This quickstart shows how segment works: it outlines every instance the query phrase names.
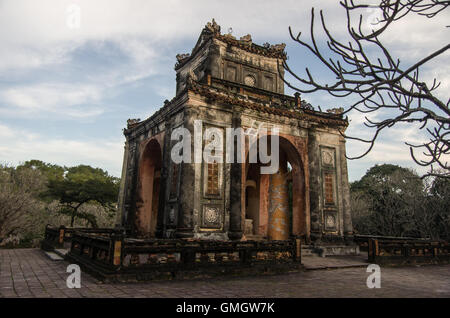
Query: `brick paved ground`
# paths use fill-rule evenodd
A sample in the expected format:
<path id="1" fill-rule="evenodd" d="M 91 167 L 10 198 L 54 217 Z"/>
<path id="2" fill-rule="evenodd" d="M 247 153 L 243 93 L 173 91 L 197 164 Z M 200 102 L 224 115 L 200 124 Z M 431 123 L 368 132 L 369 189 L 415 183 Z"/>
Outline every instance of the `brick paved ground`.
<path id="1" fill-rule="evenodd" d="M 450 297 L 450 265 L 394 268 L 382 268 L 381 289 L 367 289 L 366 280 L 369 274 L 361 267 L 357 267 L 328 270 L 316 270 L 284 275 L 192 281 L 174 281 L 116 284 L 101 284 L 87 274 L 82 274 L 82 289 L 67 289 L 66 284 L 66 267 L 69 263 L 61 261 L 57 262 L 49 260 L 39 249 L 16 249 L 14 250 L 0 250 L 0 297 Z M 320 262 L 318 257 L 314 262 Z"/>
<path id="2" fill-rule="evenodd" d="M 302 263 L 306 269 L 312 269 L 310 270 L 321 269 L 329 269 L 353 267 L 362 267 L 367 268 L 368 264 L 367 260 L 368 258 L 367 252 L 361 252 L 360 256 L 338 256 L 320 257 L 316 256 L 302 257 Z"/>

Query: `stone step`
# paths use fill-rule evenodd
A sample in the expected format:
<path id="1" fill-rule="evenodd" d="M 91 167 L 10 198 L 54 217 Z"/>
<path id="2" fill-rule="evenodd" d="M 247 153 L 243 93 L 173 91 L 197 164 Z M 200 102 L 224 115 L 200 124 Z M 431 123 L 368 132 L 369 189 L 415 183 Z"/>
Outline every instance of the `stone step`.
<path id="1" fill-rule="evenodd" d="M 64 258 L 57 254 L 53 252 L 44 252 L 48 258 L 52 260 L 53 261 L 63 261 L 64 259 Z"/>
<path id="2" fill-rule="evenodd" d="M 302 247 L 301 251 L 302 257 L 315 257 L 319 256 L 319 253 L 315 247 L 308 245 L 302 245 Z"/>
<path id="3" fill-rule="evenodd" d="M 304 245 L 302 248 L 302 256 L 319 256 L 323 257 L 330 256 L 344 256 L 348 255 L 352 256 L 356 256 L 360 254 L 359 245 L 320 245 L 316 246 Z"/>
<path id="4" fill-rule="evenodd" d="M 64 258 L 67 253 L 68 253 L 70 249 L 54 249 L 54 253 L 55 253 L 60 256 Z"/>

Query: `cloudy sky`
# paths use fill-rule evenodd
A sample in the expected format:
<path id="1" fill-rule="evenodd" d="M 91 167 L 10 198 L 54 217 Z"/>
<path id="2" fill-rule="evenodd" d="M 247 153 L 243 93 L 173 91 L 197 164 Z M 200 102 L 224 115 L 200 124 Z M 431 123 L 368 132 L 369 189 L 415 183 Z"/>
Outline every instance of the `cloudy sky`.
<path id="1" fill-rule="evenodd" d="M 122 132 L 128 118 L 146 118 L 162 106 L 164 100 L 173 98 L 175 91 L 175 54 L 191 51 L 204 25 L 213 18 L 222 26 L 223 33 L 231 27 L 236 38 L 250 33 L 255 43 L 286 43 L 290 66 L 302 74 L 308 66 L 323 80 L 331 78 L 309 54 L 289 39 L 288 26 L 308 37 L 311 7 L 323 9 L 330 29 L 339 38 L 345 39 L 345 18 L 337 1 L 299 1 L 295 0 L 269 1 L 262 0 L 244 1 L 168 0 L 164 1 L 62 0 L 44 1 L 0 0 L 0 162 L 14 165 L 32 158 L 62 165 L 87 164 L 105 169 L 115 176 L 120 176 L 124 139 Z M 383 40 L 405 66 L 413 64 L 416 59 L 441 47 L 449 37 L 449 12 L 445 12 L 431 20 L 413 15 L 397 23 Z M 404 141 L 418 141 L 425 137 L 413 127 L 399 126 L 385 132 L 372 152 L 363 159 L 349 162 L 350 181 L 358 179 L 375 163 L 392 163 L 419 169 L 412 163 Z M 424 81 L 437 77 L 443 82 L 438 92 L 442 98 L 448 98 L 450 61 L 450 55 L 445 53 L 423 69 Z M 319 105 L 324 109 L 349 105 L 349 100 L 332 98 L 324 92 L 302 96 L 315 106 Z M 371 133 L 362 126 L 363 118 L 360 114 L 350 114 L 349 135 L 368 137 Z M 365 150 L 364 144 L 348 141 L 348 155 L 358 155 Z M 78 8 L 80 13 L 80 25 L 72 17 Z M 376 13 L 367 11 L 367 19 L 374 19 Z"/>

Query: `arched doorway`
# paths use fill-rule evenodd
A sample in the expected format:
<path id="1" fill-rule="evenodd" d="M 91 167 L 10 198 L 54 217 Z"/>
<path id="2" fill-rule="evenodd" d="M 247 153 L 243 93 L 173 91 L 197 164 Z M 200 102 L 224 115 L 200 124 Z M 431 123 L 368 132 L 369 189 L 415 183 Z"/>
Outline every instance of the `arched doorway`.
<path id="1" fill-rule="evenodd" d="M 137 211 L 137 218 L 136 222 L 138 233 L 140 236 L 154 237 L 156 230 L 158 216 L 159 198 L 161 179 L 161 171 L 162 153 L 161 148 L 157 140 L 153 139 L 146 144 L 140 161 L 139 172 L 139 185 Z"/>
<path id="2" fill-rule="evenodd" d="M 245 196 L 245 213 L 243 213 L 244 221 L 246 225 L 244 231 L 246 237 L 255 238 L 266 238 L 270 240 L 287 240 L 291 235 L 300 236 L 306 236 L 308 232 L 307 225 L 305 182 L 305 177 L 303 165 L 300 154 L 296 147 L 286 138 L 279 136 L 279 168 L 278 172 L 270 175 L 260 173 L 261 164 L 258 157 L 258 162 L 254 163 L 249 163 L 249 155 L 247 155 L 246 161 L 244 194 Z M 270 137 L 268 140 L 270 150 Z M 250 147 L 255 147 L 255 143 Z"/>

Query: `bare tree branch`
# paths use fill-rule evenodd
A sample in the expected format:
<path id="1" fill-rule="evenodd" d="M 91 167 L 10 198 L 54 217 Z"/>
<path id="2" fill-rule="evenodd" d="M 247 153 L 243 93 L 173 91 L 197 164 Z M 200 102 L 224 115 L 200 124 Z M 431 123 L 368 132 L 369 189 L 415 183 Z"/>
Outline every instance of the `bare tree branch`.
<path id="1" fill-rule="evenodd" d="M 373 137 L 367 140 L 342 134 L 347 138 L 367 143 L 369 147 L 363 154 L 349 159 L 357 159 L 365 156 L 371 151 L 381 131 L 401 123 L 420 124 L 419 130 L 424 130 L 428 136 L 428 141 L 416 144 L 404 142 L 410 147 L 411 158 L 419 165 L 429 167 L 430 171 L 427 175 L 437 175 L 450 178 L 450 168 L 448 161 L 450 154 L 450 99 L 442 100 L 434 93 L 441 83 L 434 78 L 431 87 L 420 78 L 420 68 L 449 50 L 450 43 L 446 43 L 440 48 L 419 59 L 409 67 L 404 67 L 380 41 L 379 36 L 389 30 L 389 26 L 409 14 L 413 13 L 432 18 L 450 6 L 450 1 L 436 0 L 382 0 L 378 5 L 374 5 L 346 0 L 340 3 L 346 12 L 347 22 L 347 32 L 351 40 L 347 43 L 337 40 L 329 31 L 322 11 L 320 11 L 320 20 L 322 29 L 325 33 L 328 52 L 324 53 L 317 43 L 315 33 L 315 13 L 313 7 L 311 11 L 310 42 L 303 41 L 299 32 L 296 36 L 289 26 L 289 33 L 292 40 L 310 51 L 335 77 L 335 82 L 323 84 L 319 83 L 308 67 L 305 70 L 306 76 L 302 77 L 289 67 L 285 60 L 283 64 L 286 71 L 293 76 L 298 85 L 284 80 L 289 87 L 299 92 L 306 93 L 325 91 L 336 97 L 358 96 L 358 100 L 346 108 L 344 114 L 353 110 L 362 113 L 390 114 L 387 118 L 377 121 L 365 117 L 365 125 L 375 130 Z M 352 14 L 368 8 L 379 10 L 382 18 L 378 19 L 370 31 L 363 31 L 363 15 L 360 14 L 356 26 L 352 19 Z M 417 158 L 416 151 L 422 152 L 422 159 Z M 439 173 L 435 173 L 436 168 L 440 168 Z"/>

